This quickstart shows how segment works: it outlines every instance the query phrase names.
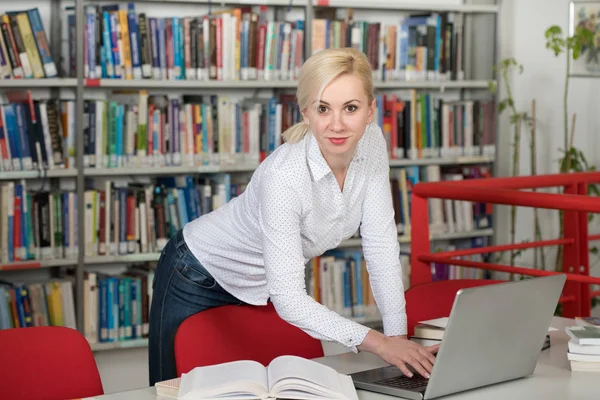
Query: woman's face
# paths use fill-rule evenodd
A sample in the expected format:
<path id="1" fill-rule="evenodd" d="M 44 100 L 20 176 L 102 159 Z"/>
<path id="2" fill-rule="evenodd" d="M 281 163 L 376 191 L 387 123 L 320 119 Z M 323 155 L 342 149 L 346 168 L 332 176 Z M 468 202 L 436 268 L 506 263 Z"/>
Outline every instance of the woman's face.
<path id="1" fill-rule="evenodd" d="M 337 158 L 351 158 L 355 151 L 357 144 L 364 133 L 366 126 L 374 115 L 375 105 L 374 99 L 370 105 L 360 78 L 354 75 L 342 75 L 334 80 L 324 89 L 320 101 L 316 100 L 303 111 L 304 116 L 307 120 L 324 157 L 328 161 Z"/>

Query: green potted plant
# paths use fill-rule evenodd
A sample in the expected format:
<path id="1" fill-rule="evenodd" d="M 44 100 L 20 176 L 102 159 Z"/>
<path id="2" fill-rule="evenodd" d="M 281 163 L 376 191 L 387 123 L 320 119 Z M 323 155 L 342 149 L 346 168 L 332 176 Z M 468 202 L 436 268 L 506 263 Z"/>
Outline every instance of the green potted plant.
<path id="1" fill-rule="evenodd" d="M 501 113 L 505 111 L 511 112 L 509 120 L 513 130 L 512 149 L 512 157 L 511 176 L 518 176 L 520 169 L 520 150 L 523 124 L 530 133 L 530 171 L 531 175 L 537 174 L 536 166 L 537 162 L 536 141 L 535 100 L 532 100 L 532 109 L 530 115 L 525 111 L 518 111 L 516 108 L 509 76 L 514 68 L 519 74 L 523 74 L 523 65 L 518 63 L 515 58 L 508 58 L 501 61 L 495 68 L 499 75 L 506 93 L 506 97 L 500 100 L 498 104 L 498 112 Z M 511 206 L 510 227 L 510 243 L 515 244 L 516 229 L 517 206 Z M 534 234 L 535 240 L 543 240 L 541 233 L 538 210 L 534 208 Z M 541 265 L 545 265 L 545 256 L 542 248 L 537 249 L 533 249 L 534 254 L 533 267 L 538 268 L 538 252 L 540 253 L 542 262 Z M 515 260 L 523 252 L 519 250 L 512 250 L 510 253 L 510 265 L 515 265 Z M 489 90 L 493 93 L 497 92 L 496 82 L 490 80 L 489 85 Z M 511 273 L 510 279 L 514 278 Z"/>
<path id="2" fill-rule="evenodd" d="M 595 166 L 589 164 L 583 152 L 573 145 L 575 132 L 576 113 L 572 114 L 570 126 L 569 125 L 568 97 L 571 68 L 571 61 L 579 59 L 585 51 L 587 57 L 597 57 L 597 47 L 595 43 L 594 34 L 588 25 L 580 22 L 577 26 L 573 35 L 564 37 L 560 26 L 554 25 L 548 28 L 545 33 L 546 43 L 546 48 L 551 49 L 557 57 L 565 52 L 566 72 L 563 96 L 563 146 L 561 150 L 562 156 L 559 161 L 559 171 L 563 173 L 574 172 L 595 171 Z M 562 271 L 562 247 L 558 247 L 555 271 Z M 588 185 L 588 195 L 600 196 L 600 191 L 598 185 Z M 558 237 L 562 238 L 564 233 L 563 216 L 561 211 L 559 220 L 560 226 Z M 597 247 L 593 247 L 589 250 L 594 254 L 598 253 Z M 590 214 L 589 219 L 593 218 L 594 214 Z"/>

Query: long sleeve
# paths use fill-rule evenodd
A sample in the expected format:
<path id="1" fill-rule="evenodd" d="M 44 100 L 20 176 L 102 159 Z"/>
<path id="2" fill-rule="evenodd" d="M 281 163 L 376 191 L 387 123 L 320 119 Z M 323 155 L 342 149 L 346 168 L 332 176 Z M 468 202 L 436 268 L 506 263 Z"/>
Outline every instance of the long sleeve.
<path id="1" fill-rule="evenodd" d="M 389 336 L 403 335 L 407 334 L 407 323 L 399 244 L 389 181 L 389 163 L 385 140 L 381 134 L 375 138 L 372 172 L 369 177 L 369 184 L 363 206 L 363 213 L 360 230 L 364 255 L 374 297 L 382 316 L 384 329 L 384 333 Z"/>
<path id="2" fill-rule="evenodd" d="M 322 340 L 339 342 L 356 352 L 356 346 L 362 342 L 370 329 L 340 315 L 314 300 L 306 291 L 305 276 L 305 260 L 302 247 L 301 218 L 303 205 L 299 195 L 293 187 L 288 176 L 272 169 L 267 182 L 262 182 L 258 191 L 259 203 L 258 217 L 262 238 L 263 251 L 269 297 L 281 318 L 316 338 Z"/>

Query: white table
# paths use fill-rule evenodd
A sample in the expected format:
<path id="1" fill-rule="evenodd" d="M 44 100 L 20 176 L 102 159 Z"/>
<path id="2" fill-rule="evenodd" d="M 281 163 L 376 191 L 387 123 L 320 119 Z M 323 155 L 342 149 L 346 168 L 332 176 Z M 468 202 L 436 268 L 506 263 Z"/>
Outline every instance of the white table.
<path id="1" fill-rule="evenodd" d="M 469 400 L 532 399 L 553 399 L 562 400 L 575 399 L 579 400 L 592 399 L 600 399 L 600 375 L 596 372 L 571 372 L 567 356 L 567 347 L 568 337 L 563 329 L 567 326 L 574 325 L 574 320 L 554 317 L 552 325 L 557 331 L 550 332 L 551 340 L 551 347 L 541 352 L 534 374 L 529 377 L 443 397 L 448 400 L 463 399 Z M 370 353 L 345 353 L 314 360 L 332 367 L 341 373 L 347 374 L 387 365 L 382 360 Z M 94 398 L 101 400 L 165 400 L 169 398 L 156 396 L 154 387 L 140 389 L 101 396 Z M 396 397 L 358 390 L 358 396 L 360 400 L 392 400 Z"/>

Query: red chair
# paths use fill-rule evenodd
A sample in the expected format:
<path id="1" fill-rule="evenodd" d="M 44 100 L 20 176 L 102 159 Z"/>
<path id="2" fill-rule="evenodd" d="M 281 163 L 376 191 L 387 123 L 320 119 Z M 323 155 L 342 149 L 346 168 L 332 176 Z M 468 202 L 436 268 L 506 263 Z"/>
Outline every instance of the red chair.
<path id="1" fill-rule="evenodd" d="M 104 393 L 100 377 L 92 351 L 86 339 L 78 331 L 65 327 L 51 326 L 47 327 L 13 328 L 0 331 L 0 398 L 13 400 L 22 399 L 32 400 L 41 399 L 48 400 L 71 399 L 101 395 Z"/>
<path id="2" fill-rule="evenodd" d="M 414 326 L 420 321 L 444 317 L 449 316 L 456 294 L 460 289 L 465 288 L 501 283 L 506 281 L 498 280 L 472 279 L 457 279 L 455 280 L 445 280 L 430 282 L 413 286 L 405 292 L 408 335 L 410 336 L 414 334 Z"/>
<path id="3" fill-rule="evenodd" d="M 178 376 L 191 370 L 197 366 L 204 366 L 239 360 L 254 360 L 266 366 L 275 358 L 282 355 L 294 355 L 310 359 L 324 356 L 321 341 L 312 337 L 279 317 L 271 302 L 267 306 L 233 305 L 221 306 L 204 311 L 187 318 L 180 326 L 176 332 L 174 348 Z"/>

